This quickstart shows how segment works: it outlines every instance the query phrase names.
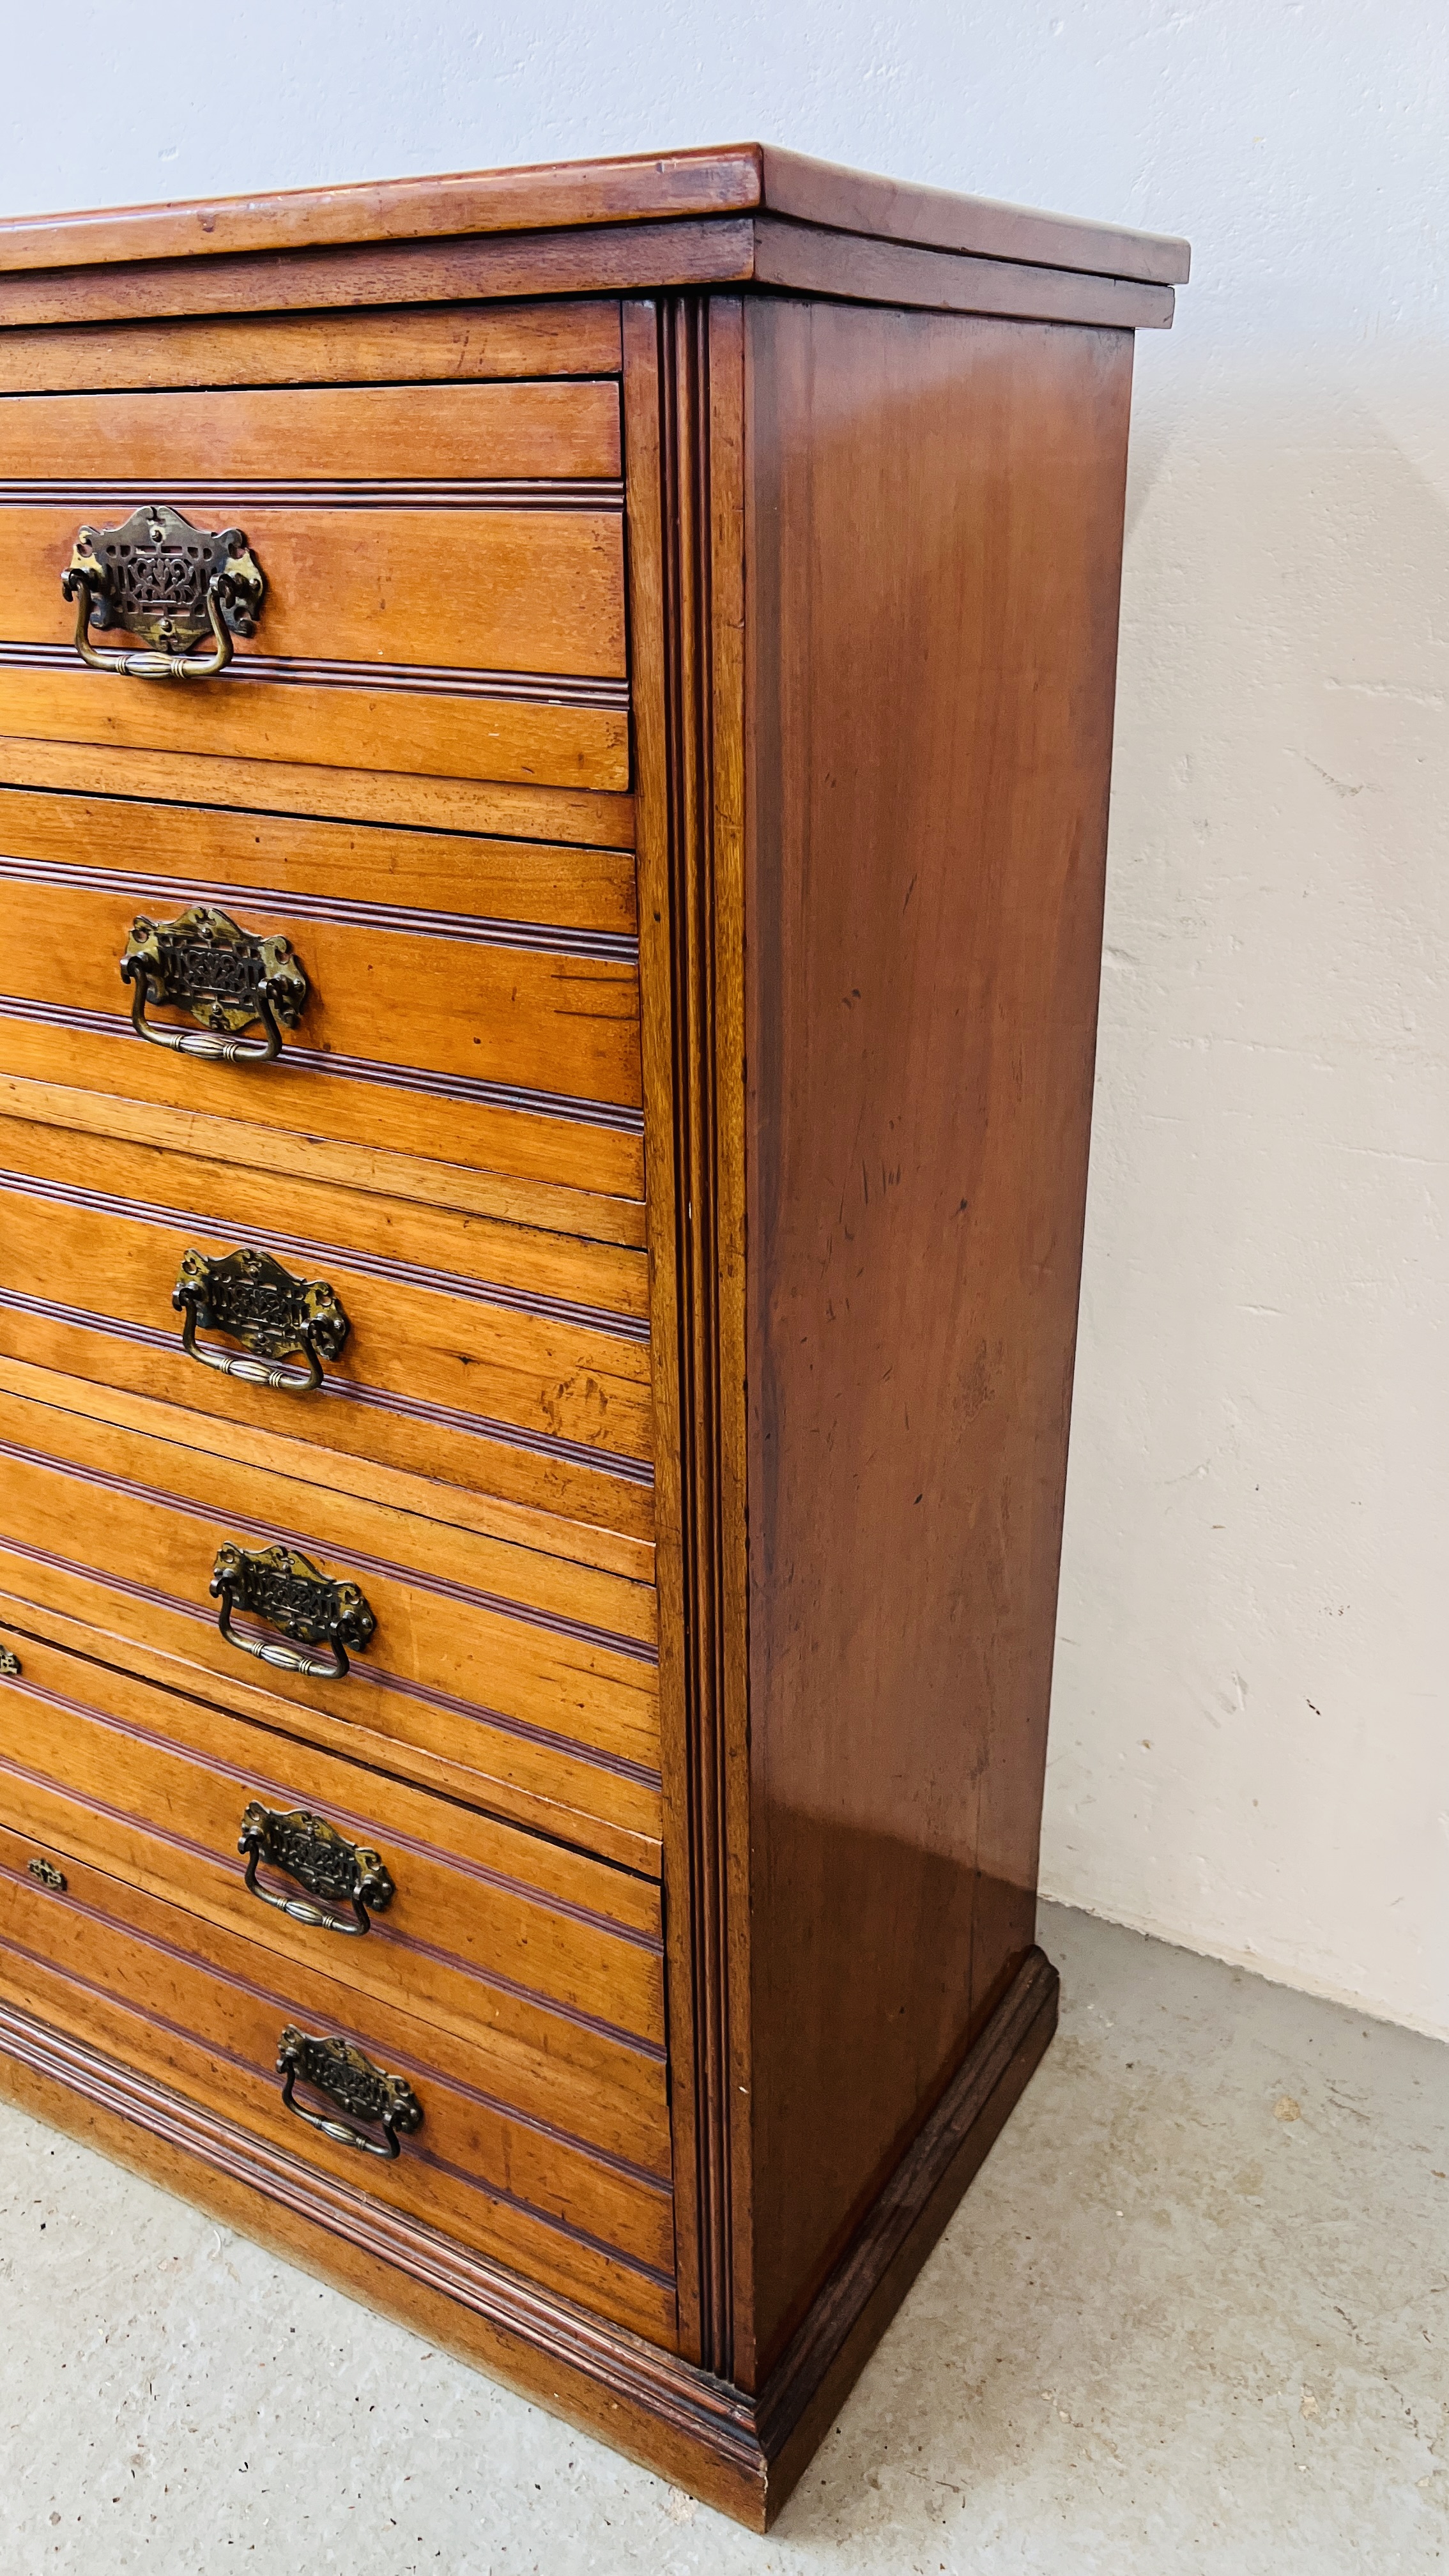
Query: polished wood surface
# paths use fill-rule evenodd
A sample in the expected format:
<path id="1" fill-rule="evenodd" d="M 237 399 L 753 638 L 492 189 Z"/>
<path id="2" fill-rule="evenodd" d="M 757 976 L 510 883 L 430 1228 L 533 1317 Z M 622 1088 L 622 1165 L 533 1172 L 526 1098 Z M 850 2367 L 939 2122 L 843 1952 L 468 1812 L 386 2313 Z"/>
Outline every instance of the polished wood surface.
<path id="1" fill-rule="evenodd" d="M 444 1095 L 445 1115 L 432 1085 L 380 1083 L 366 1059 L 300 1065 L 296 1047 L 265 1068 L 200 1062 L 163 1053 L 135 1039 L 128 1013 L 111 1008 L 89 1021 L 72 1005 L 43 1005 L 32 1019 L 26 996 L 0 997 L 0 1080 L 7 1076 L 55 1087 L 81 1085 L 101 1098 L 117 1094 L 175 1114 L 232 1115 L 243 1125 L 266 1121 L 275 1142 L 272 1156 L 256 1147 L 261 1163 L 289 1154 L 294 1135 L 310 1146 L 325 1139 L 353 1152 L 465 1161 L 507 1176 L 600 1197 L 643 1200 L 643 1115 L 623 1110 L 618 1125 L 600 1123 L 530 1102 Z"/>
<path id="2" fill-rule="evenodd" d="M 202 1701 L 217 1713 L 245 1718 L 278 1742 L 303 1747 L 299 1760 L 323 1752 L 358 1767 L 364 1781 L 358 1796 L 376 1796 L 376 1781 L 399 1782 L 480 1812 L 652 1882 L 662 1877 L 657 1801 L 633 1801 L 634 1819 L 599 1812 L 607 1802 L 595 1796 L 586 1808 L 569 1808 L 561 1798 L 479 1770 L 475 1749 L 464 1739 L 461 1752 L 475 1754 L 472 1762 L 399 1735 L 375 1735 L 356 1718 L 311 1707 L 302 1721 L 294 1707 L 269 1690 L 267 1666 L 251 1659 L 227 1681 L 224 1697 L 184 1654 L 167 1651 L 149 1637 L 120 1636 L 101 1623 L 0 1590 L 0 1626 L 12 1632 L 16 1651 L 24 1660 L 26 1638 L 36 1647 L 59 1647 L 92 1667 L 153 1685 L 170 1700 Z M 566 1774 L 561 1766 L 552 1783 L 556 1791 Z M 92 1678 L 87 1684 L 92 1696 L 102 1685 Z"/>
<path id="3" fill-rule="evenodd" d="M 386 2206 L 427 2217 L 447 2235 L 506 2261 L 659 2342 L 674 2341 L 668 2187 L 548 2127 L 508 2115 L 466 2073 L 468 2052 L 412 2017 L 348 1994 L 314 1971 L 259 1960 L 255 1945 L 84 1867 L 60 1847 L 67 1891 L 53 1900 L 26 1873 L 27 1846 L 0 1830 L 0 1996 L 40 2010 L 47 2021 L 119 2056 L 310 2166 L 341 2175 Z M 282 2106 L 275 2058 L 281 2033 L 292 2025 L 353 2040 L 389 2071 L 405 2075 L 425 2105 L 423 2128 L 390 2164 L 321 2137 Z"/>
<path id="4" fill-rule="evenodd" d="M 232 251 L 466 235 L 473 231 L 509 232 L 705 214 L 748 208 L 759 201 L 757 148 L 748 145 L 651 156 L 633 156 L 159 206 L 0 221 L 0 269 L 49 268 L 83 263 L 209 257 Z"/>
<path id="5" fill-rule="evenodd" d="M 1174 306 L 1173 290 L 1165 284 L 1137 283 L 994 258 L 979 258 L 768 221 L 756 224 L 753 279 L 758 285 L 810 296 L 840 296 L 885 305 L 1003 316 L 1021 320 L 1099 323 L 1125 329 L 1170 327 Z"/>
<path id="6" fill-rule="evenodd" d="M 757 147 L 0 225 L 0 860 L 12 934 L 0 1012 L 0 1628 L 20 1662 L 0 1705 L 0 2085 L 515 2381 L 760 2529 L 780 2507 L 1052 2036 L 1056 1977 L 1033 1945 L 1036 1861 L 1089 1126 L 1132 331 L 1169 323 L 1186 244 L 896 183 Z M 245 526 L 273 584 L 269 612 L 225 679 L 183 691 L 81 671 L 52 585 L 73 527 L 144 496 Z M 207 901 L 291 940 L 312 983 L 304 1021 L 267 1068 L 179 1059 L 136 1040 L 116 967 L 129 922 Z M 181 1253 L 249 1242 L 340 1292 L 353 1328 L 324 1394 L 248 1388 L 186 1360 L 169 1300 Z M 378 1624 L 346 1676 L 286 1674 L 223 1641 L 208 1590 L 217 1546 L 277 1539 L 362 1586 Z M 242 1792 L 326 1811 L 386 1852 L 400 1895 L 359 1942 L 259 1907 L 243 1888 L 233 1810 Z M 273 2072 L 277 2015 L 346 2032 L 438 2090 L 438 2117 L 376 2174 L 285 2116 Z"/>
<path id="7" fill-rule="evenodd" d="M 510 834 L 518 838 L 624 850 L 634 847 L 634 812 L 632 795 L 513 783 L 202 754 L 162 753 L 108 743 L 104 758 L 109 793 L 209 808 L 241 806 L 266 812 L 465 832 Z M 0 733 L 0 772 L 12 784 L 93 792 L 96 756 L 90 745 Z"/>
<path id="8" fill-rule="evenodd" d="M 1018 315 L 1158 328 L 1171 327 L 1172 287 L 1046 264 L 1014 263 L 1010 279 L 998 274 L 1008 263 L 785 222 L 768 215 L 601 225 L 592 229 L 450 239 L 445 242 L 262 252 L 189 261 L 154 260 L 0 275 L 0 328 L 364 306 L 499 298 L 635 294 L 655 288 L 750 287 L 797 283 L 804 290 L 971 311 L 1008 309 Z M 828 259 L 828 286 L 811 288 L 815 260 Z"/>
<path id="9" fill-rule="evenodd" d="M 12 1832 L 98 1868 L 362 1995 L 399 2007 L 476 2045 L 484 2086 L 536 2117 L 567 2101 L 567 2126 L 608 2150 L 668 2178 L 658 1885 L 301 1742 L 2 1625 L 0 1631 L 20 1656 L 21 1673 L 1 1689 L 0 1810 Z M 276 1811 L 318 1810 L 350 1840 L 381 1852 L 396 1892 L 361 1938 L 302 1926 L 247 1892 L 237 1844 L 245 1807 L 254 1799 Z M 258 1882 L 277 1894 L 304 1892 L 265 1864 Z"/>
<path id="10" fill-rule="evenodd" d="M 610 1514 L 592 1479 L 647 1481 L 653 1454 L 648 1331 L 636 1311 L 644 1284 L 637 1255 L 626 1304 L 620 1304 L 608 1250 L 457 1219 L 452 1224 L 306 1183 L 290 1183 L 281 1205 L 275 1177 L 239 1174 L 196 1158 L 132 1145 L 121 1171 L 110 1145 L 0 1118 L 0 1223 L 8 1251 L 0 1295 L 0 1353 L 201 1411 L 214 1425 L 196 1436 L 224 1444 L 231 1424 L 279 1429 L 327 1454 L 335 1450 L 558 1509 L 567 1491 L 591 1518 Z M 265 1250 L 299 1279 L 326 1279 L 349 1321 L 348 1338 L 313 1395 L 249 1385 L 187 1357 L 172 1299 L 186 1251 L 222 1258 L 244 1246 Z M 202 1328 L 197 1347 L 225 1358 L 240 1346 Z"/>
<path id="11" fill-rule="evenodd" d="M 0 791 L 0 868 L 11 934 L 0 999 L 1 1071 L 375 1147 L 480 1163 L 599 1194 L 642 1197 L 642 1116 L 632 862 L 627 854 L 421 835 L 90 798 L 73 807 L 52 795 Z M 173 919 L 199 902 L 218 905 L 251 931 L 288 934 L 310 982 L 306 1010 L 278 1060 L 266 1066 L 197 1061 L 136 1040 L 118 965 L 135 918 Z"/>
<path id="12" fill-rule="evenodd" d="M 211 256 L 228 251 L 572 226 L 769 209 L 807 223 L 1000 258 L 1025 259 L 1123 277 L 1181 283 L 1188 275 L 1188 243 L 1179 239 L 1048 214 L 842 168 L 774 146 L 742 143 L 660 156 L 635 156 L 215 200 L 0 222 L 0 271 L 133 259 Z"/>
<path id="13" fill-rule="evenodd" d="M 116 889 L 134 912 L 143 899 L 159 912 L 203 883 L 244 903 L 258 890 L 318 898 L 347 921 L 358 905 L 386 908 L 397 920 L 363 922 L 380 934 L 410 928 L 487 944 L 489 925 L 506 923 L 602 935 L 627 943 L 638 923 L 631 848 L 582 848 L 545 837 L 395 831 L 378 826 L 235 814 L 220 806 L 160 803 L 98 791 L 70 799 L 0 786 L 0 856 L 14 871 L 13 881 L 87 883 L 93 873 L 141 880 L 141 892 Z M 391 1011 L 427 1010 L 428 1002 L 399 975 L 387 999 Z"/>
<path id="14" fill-rule="evenodd" d="M 7 2097 L 300 2264 L 522 2391 L 756 2530 L 767 2531 L 1036 2066 L 1055 2028 L 1056 1974 L 1035 1950 L 907 2158 L 882 2219 L 832 2281 L 824 2334 L 794 2340 L 758 2400 L 636 2337 L 617 2333 L 510 2271 L 473 2256 L 424 2225 L 404 2222 L 329 2175 L 308 2174 L 221 2119 L 199 2113 L 176 2093 L 16 2008 L 0 2004 L 0 2089 Z"/>
<path id="15" fill-rule="evenodd" d="M 581 1244 L 645 1249 L 644 1210 L 641 1201 L 614 1199 L 552 1183 L 528 1181 L 455 1163 L 293 1134 L 285 1147 L 288 1172 L 299 1182 L 319 1182 L 436 1212 L 446 1224 L 454 1213 L 509 1227 L 525 1242 L 547 1231 Z M 0 1073 L 0 1114 L 112 1140 L 119 1150 L 130 1144 L 191 1152 L 272 1177 L 278 1162 L 277 1132 L 252 1121 L 177 1109 Z M 613 1284 L 627 1274 L 610 1269 Z"/>
<path id="16" fill-rule="evenodd" d="M 350 1184 L 330 1161 L 311 1175 L 277 1152 L 232 1153 L 233 1122 L 199 1118 L 156 1128 L 153 1142 L 141 1111 L 133 1125 L 120 1103 L 90 1095 L 14 1082 L 0 1089 L 0 1165 L 20 1187 L 33 1177 L 39 1191 L 118 1192 L 140 1219 L 142 1208 L 166 1206 L 183 1230 L 194 1213 L 215 1232 L 258 1241 L 280 1230 L 291 1233 L 298 1262 L 316 1257 L 300 1247 L 331 1238 L 327 1257 L 343 1261 L 349 1248 L 384 1276 L 394 1268 L 400 1282 L 433 1273 L 443 1295 L 449 1282 L 466 1283 L 482 1297 L 496 1289 L 497 1312 L 548 1315 L 556 1308 L 600 1330 L 614 1329 L 639 1343 L 648 1337 L 647 1254 L 602 1232 L 580 1235 L 566 1221 L 576 1212 L 591 1213 L 593 1203 L 580 1193 L 536 1193 L 538 1222 L 526 1223 L 501 1189 L 502 1209 L 446 1205 L 447 1171 L 425 1165 L 432 1184 L 395 1197 L 388 1189 L 398 1158 L 374 1156 Z"/>
<path id="17" fill-rule="evenodd" d="M 644 1834 L 657 1830 L 660 1792 L 653 1602 L 648 1588 L 274 1472 L 261 1478 L 250 1465 L 9 1395 L 0 1395 L 0 1584 L 15 1596 L 184 1659 L 211 1697 L 262 1679 L 301 1735 L 318 1716 L 378 1739 L 422 1746 L 474 1774 L 479 1798 L 556 1831 L 571 1817 L 574 1838 L 591 1812 Z M 326 1572 L 358 1581 L 377 1619 L 376 1639 L 343 1679 L 277 1671 L 221 1639 L 209 1587 L 216 1553 L 228 1539 L 253 1549 L 277 1542 L 298 1547 Z"/>
<path id="18" fill-rule="evenodd" d="M 751 305 L 753 792 L 747 901 L 749 1124 L 750 1651 L 756 2327 L 762 2365 L 790 2330 L 1030 1945 L 1085 1189 L 1096 1010 L 1131 351 L 1130 338 L 781 303 Z"/>
<path id="19" fill-rule="evenodd" d="M 665 1802 L 666 1883 L 690 1888 L 690 1908 L 671 1912 L 669 1961 L 681 2348 L 724 2379 L 750 2370 L 749 2244 L 748 1713 L 744 1618 L 747 1582 L 744 1423 L 743 831 L 744 319 L 739 301 L 715 297 L 708 305 L 625 306 L 626 408 L 638 666 L 639 863 L 653 1338 L 656 1367 L 661 1718 L 671 1795 Z"/>
<path id="20" fill-rule="evenodd" d="M 0 275 L 0 331 L 20 326 L 294 313 L 519 298 L 605 296 L 750 278 L 754 259 L 754 222 L 747 218 L 633 222 L 554 232 L 223 255 L 202 259 L 140 260 Z"/>
<path id="21" fill-rule="evenodd" d="M 188 494 L 188 517 L 212 529 L 243 517 L 249 544 L 267 574 L 267 594 L 256 639 L 239 641 L 229 687 L 247 663 L 403 664 L 411 669 L 621 678 L 625 670 L 622 527 L 618 508 L 545 510 L 487 505 L 467 514 L 418 501 L 379 510 L 343 503 L 284 508 L 236 497 L 220 484 Z M 44 503 L 0 502 L 0 625 L 4 641 L 69 647 L 75 619 L 58 586 L 80 523 L 116 525 L 145 497 L 137 478 L 129 473 L 98 499 L 93 486 Z"/>
<path id="22" fill-rule="evenodd" d="M 1132 281 L 1164 284 L 1185 283 L 1191 266 L 1188 241 L 1108 223 L 1086 221 L 853 170 L 767 144 L 760 146 L 760 209 L 807 224 L 898 243 L 971 254 L 982 259 L 1034 263 Z"/>
<path id="23" fill-rule="evenodd" d="M 56 657 L 31 666 L 0 657 L 0 731 L 127 749 L 298 764 L 309 760 L 351 771 L 374 758 L 383 769 L 415 768 L 441 776 L 614 792 L 630 787 L 627 710 L 590 699 L 570 704 L 473 692 L 367 685 L 365 664 L 358 675 L 314 683 L 238 670 L 192 693 L 132 695 L 117 688 L 112 675 L 84 669 L 60 646 L 33 648 Z"/>
<path id="24" fill-rule="evenodd" d="M 40 462 L 48 484 L 73 480 L 116 490 L 170 483 L 317 482 L 345 488 L 349 483 L 617 478 L 620 468 L 618 392 L 611 381 L 342 386 L 150 391 L 143 394 L 93 392 L 0 401 L 0 479 L 36 479 Z"/>
<path id="25" fill-rule="evenodd" d="M 600 300 L 317 315 L 203 323 L 175 322 L 110 330 L 105 326 L 9 331 L 0 336 L 0 393 L 85 392 L 208 386 L 616 375 L 622 363 L 618 306 Z"/>
<path id="26" fill-rule="evenodd" d="M 288 1417 L 274 1417 L 277 1427 L 257 1428 L 235 1421 L 228 1426 L 225 1449 L 235 1465 L 253 1468 L 263 1479 L 276 1475 L 376 1502 L 430 1524 L 473 1532 L 536 1553 L 652 1588 L 656 1556 L 652 1539 L 620 1532 L 484 1493 L 334 1450 L 322 1457 L 315 1447 L 288 1434 Z M 183 1407 L 0 1355 L 0 1388 L 12 1395 L 150 1439 L 213 1454 L 218 1445 L 205 1416 Z"/>

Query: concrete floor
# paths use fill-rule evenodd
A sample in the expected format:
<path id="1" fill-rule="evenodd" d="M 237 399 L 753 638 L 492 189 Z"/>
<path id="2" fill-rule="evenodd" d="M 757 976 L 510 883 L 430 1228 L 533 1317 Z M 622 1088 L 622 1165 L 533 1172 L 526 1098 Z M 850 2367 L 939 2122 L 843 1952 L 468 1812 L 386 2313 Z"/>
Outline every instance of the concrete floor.
<path id="1" fill-rule="evenodd" d="M 1449 2050 L 1061 1909 L 1043 1909 L 1043 1940 L 1064 1972 L 1063 2028 L 1045 2064 L 774 2535 L 760 2541 L 32 2121 L 0 2108 L 0 2568 L 9 2576 L 55 2570 L 201 2576 L 254 2563 L 278 2576 L 336 2569 L 357 2576 L 584 2576 L 584 2571 L 845 2576 L 1004 2570 L 1070 2575 L 1401 2576 L 1449 2559 Z"/>

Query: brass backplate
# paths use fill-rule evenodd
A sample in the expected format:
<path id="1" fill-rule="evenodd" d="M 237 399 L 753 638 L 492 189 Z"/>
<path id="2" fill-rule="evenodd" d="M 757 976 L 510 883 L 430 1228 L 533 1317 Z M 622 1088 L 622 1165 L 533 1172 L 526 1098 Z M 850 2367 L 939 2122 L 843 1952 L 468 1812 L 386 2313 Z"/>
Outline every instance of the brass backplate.
<path id="1" fill-rule="evenodd" d="M 289 2025 L 280 2036 L 277 2071 L 315 2087 L 352 2117 L 406 2133 L 416 2132 L 423 2122 L 423 2108 L 410 2083 L 379 2068 L 355 2044 L 338 2037 L 313 2036 Z"/>
<path id="2" fill-rule="evenodd" d="M 212 636 L 206 603 L 209 586 L 215 581 L 217 605 L 228 629 L 243 637 L 254 634 L 265 591 L 265 578 L 238 527 L 212 532 L 197 528 L 170 504 L 143 504 L 125 522 L 111 528 L 82 527 L 62 584 L 66 598 L 74 597 L 76 580 L 84 581 L 91 594 L 91 622 L 98 627 L 124 630 L 155 649 L 173 654 L 189 652 Z"/>
<path id="3" fill-rule="evenodd" d="M 245 931 L 220 909 L 199 906 L 166 923 L 140 915 L 132 925 L 120 965 L 121 980 L 132 984 L 144 976 L 147 999 L 185 1009 L 202 1028 L 236 1034 L 262 1018 L 263 992 L 278 1023 L 295 1029 L 306 1003 L 309 985 L 286 936 Z"/>
<path id="4" fill-rule="evenodd" d="M 252 1856 L 292 1877 L 313 1896 L 342 1905 L 359 1898 L 374 1911 L 385 1911 L 395 1892 L 394 1883 L 378 1851 L 350 1843 L 330 1822 L 309 1810 L 275 1811 L 254 1800 L 245 1808 L 238 1849 L 245 1858 Z"/>
<path id="5" fill-rule="evenodd" d="M 307 1352 L 310 1343 L 324 1359 L 336 1359 L 350 1331 L 348 1318 L 327 1282 L 298 1280 L 269 1254 L 245 1247 L 222 1258 L 210 1258 L 191 1248 L 185 1252 L 172 1302 L 177 1311 L 193 1305 L 199 1327 L 218 1330 L 260 1358 L 276 1360 Z"/>
<path id="6" fill-rule="evenodd" d="M 42 1856 L 37 1856 L 30 1859 L 27 1865 L 28 1875 L 52 1892 L 65 1892 L 67 1888 L 66 1876 L 52 1862 Z"/>
<path id="7" fill-rule="evenodd" d="M 251 1552 L 231 1541 L 217 1553 L 210 1590 L 214 1598 L 226 1593 L 234 1610 L 262 1619 L 294 1642 L 309 1647 L 341 1645 L 356 1652 L 363 1651 L 375 1631 L 375 1617 L 356 1583 L 329 1577 L 299 1551 L 277 1544 Z"/>

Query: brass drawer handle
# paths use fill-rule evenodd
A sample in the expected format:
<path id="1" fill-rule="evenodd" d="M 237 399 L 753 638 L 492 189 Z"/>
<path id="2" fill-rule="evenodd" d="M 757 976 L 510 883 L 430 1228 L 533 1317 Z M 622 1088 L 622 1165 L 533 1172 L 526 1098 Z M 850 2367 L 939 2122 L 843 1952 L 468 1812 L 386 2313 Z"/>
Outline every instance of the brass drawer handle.
<path id="1" fill-rule="evenodd" d="M 380 1855 L 371 1848 L 351 1845 L 329 1822 L 310 1811 L 273 1811 L 253 1800 L 244 1811 L 238 1850 L 248 1860 L 244 1884 L 252 1895 L 300 1924 L 358 1938 L 371 1929 L 369 1906 L 380 1913 L 391 1903 L 396 1888 Z M 316 1905 L 268 1891 L 257 1883 L 258 1862 L 264 1862 L 298 1881 L 313 1896 L 352 1907 L 351 1917 L 322 1910 Z"/>
<path id="2" fill-rule="evenodd" d="M 187 1356 L 216 1371 L 252 1384 L 299 1393 L 314 1392 L 323 1382 L 322 1358 L 337 1359 L 349 1334 L 349 1319 L 327 1282 L 297 1280 L 268 1254 L 245 1247 L 219 1260 L 187 1249 L 171 1303 L 183 1316 L 181 1343 Z M 240 1342 L 253 1357 L 237 1357 L 197 1346 L 197 1327 L 217 1330 Z M 300 1354 L 307 1363 L 305 1372 L 278 1365 L 291 1354 Z"/>
<path id="3" fill-rule="evenodd" d="M 239 528 L 210 532 L 198 528 L 170 505 L 145 504 L 114 528 L 82 527 L 61 583 L 63 596 L 77 605 L 75 644 L 82 661 L 94 670 L 146 678 L 201 680 L 223 673 L 233 658 L 232 634 L 253 635 L 264 597 L 265 579 Z M 90 642 L 91 624 L 131 632 L 150 650 L 98 651 Z"/>
<path id="4" fill-rule="evenodd" d="M 284 1672 L 327 1678 L 344 1678 L 350 1669 L 347 1650 L 364 1651 L 376 1628 L 375 1616 L 356 1583 L 328 1577 L 299 1551 L 277 1544 L 260 1551 L 248 1551 L 229 1541 L 217 1553 L 209 1590 L 220 1601 L 219 1634 L 229 1644 Z M 325 1645 L 331 1658 L 231 1632 L 233 1610 L 265 1620 L 304 1649 Z"/>
<path id="5" fill-rule="evenodd" d="M 413 2134 L 423 2125 L 423 2107 L 409 2083 L 378 2068 L 356 2045 L 339 2038 L 315 2037 L 288 2025 L 279 2039 L 277 2070 L 284 2078 L 282 2100 L 285 2107 L 330 2140 L 384 2160 L 395 2160 L 399 2153 L 398 2133 Z M 381 2143 L 349 2125 L 310 2111 L 294 2100 L 294 2086 L 298 2079 L 316 2088 L 356 2119 L 381 2126 L 386 2143 Z"/>
<path id="6" fill-rule="evenodd" d="M 132 1024 L 138 1036 L 157 1047 L 218 1061 L 271 1062 L 281 1053 L 281 1029 L 297 1027 L 308 997 L 308 980 L 284 935 L 246 932 L 221 910 L 199 906 L 164 924 L 140 915 L 132 925 L 119 967 L 122 982 L 132 985 Z M 203 1034 L 155 1026 L 146 1019 L 147 1000 L 188 1010 Z M 266 1033 L 262 1040 L 244 1040 L 238 1033 L 259 1022 Z"/>

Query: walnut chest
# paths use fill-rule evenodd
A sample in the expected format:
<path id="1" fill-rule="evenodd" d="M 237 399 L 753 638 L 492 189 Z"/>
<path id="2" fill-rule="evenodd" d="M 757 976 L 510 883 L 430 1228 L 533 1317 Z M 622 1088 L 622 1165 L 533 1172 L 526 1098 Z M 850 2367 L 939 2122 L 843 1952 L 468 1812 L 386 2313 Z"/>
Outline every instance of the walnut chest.
<path id="1" fill-rule="evenodd" d="M 1034 1943 L 1034 1891 L 1088 1145 L 1133 331 L 1168 324 L 1186 245 L 865 178 L 755 146 L 0 226 L 0 1818 L 0 2079 L 5 2089 L 758 2526 L 776 2511 L 1031 2074 L 1055 2023 L 1055 1974 Z"/>

